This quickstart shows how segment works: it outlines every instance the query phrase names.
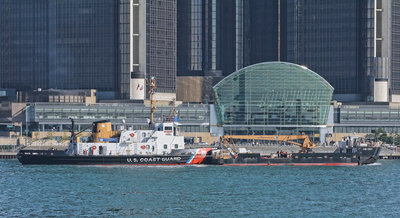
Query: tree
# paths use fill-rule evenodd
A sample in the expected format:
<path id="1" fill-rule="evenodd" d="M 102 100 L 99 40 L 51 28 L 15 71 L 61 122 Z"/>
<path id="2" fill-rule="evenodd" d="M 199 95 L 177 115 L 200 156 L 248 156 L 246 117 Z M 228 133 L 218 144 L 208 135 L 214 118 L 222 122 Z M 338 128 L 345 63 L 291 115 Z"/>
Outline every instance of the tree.
<path id="1" fill-rule="evenodd" d="M 392 136 L 388 136 L 386 132 L 380 128 L 379 128 L 375 131 L 374 135 L 375 139 L 382 142 L 382 143 L 387 144 L 392 144 L 393 140 L 393 137 Z"/>
<path id="2" fill-rule="evenodd" d="M 34 135 L 34 140 L 38 140 L 39 138 L 39 132 L 35 132 Z"/>
<path id="3" fill-rule="evenodd" d="M 62 140 L 67 141 L 69 138 L 65 132 L 64 131 L 62 138 Z"/>
<path id="4" fill-rule="evenodd" d="M 384 134 L 386 134 L 386 132 L 380 128 L 379 128 L 375 131 L 374 136 L 374 138 L 378 140 L 379 140 L 380 137 Z"/>
<path id="5" fill-rule="evenodd" d="M 52 132 L 48 132 L 47 134 L 47 138 L 48 140 L 52 140 L 53 138 L 53 133 Z"/>
<path id="6" fill-rule="evenodd" d="M 400 136 L 397 132 L 394 136 L 394 142 L 397 146 L 398 145 L 400 144 Z"/>

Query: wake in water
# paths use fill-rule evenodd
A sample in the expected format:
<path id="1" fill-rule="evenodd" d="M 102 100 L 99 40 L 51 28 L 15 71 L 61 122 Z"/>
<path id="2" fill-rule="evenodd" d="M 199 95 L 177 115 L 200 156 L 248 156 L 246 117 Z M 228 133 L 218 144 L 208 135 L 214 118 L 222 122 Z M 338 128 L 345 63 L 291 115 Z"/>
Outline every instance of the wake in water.
<path id="1" fill-rule="evenodd" d="M 364 166 L 378 166 L 382 164 L 380 163 L 377 162 L 370 164 Z"/>
<path id="2" fill-rule="evenodd" d="M 201 167 L 199 168 L 204 167 L 208 167 L 212 165 L 201 164 L 197 164 L 195 165 L 189 165 L 192 167 Z"/>

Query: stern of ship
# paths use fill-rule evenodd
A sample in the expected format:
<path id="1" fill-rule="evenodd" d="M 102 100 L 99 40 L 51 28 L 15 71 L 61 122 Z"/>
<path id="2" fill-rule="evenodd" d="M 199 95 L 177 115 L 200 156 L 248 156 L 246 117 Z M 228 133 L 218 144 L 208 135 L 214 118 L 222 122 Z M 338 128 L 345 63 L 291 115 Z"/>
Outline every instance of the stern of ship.
<path id="1" fill-rule="evenodd" d="M 358 157 L 359 161 L 359 165 L 363 165 L 375 163 L 379 158 L 380 153 L 381 151 L 381 147 L 365 147 L 361 148 L 360 154 Z"/>

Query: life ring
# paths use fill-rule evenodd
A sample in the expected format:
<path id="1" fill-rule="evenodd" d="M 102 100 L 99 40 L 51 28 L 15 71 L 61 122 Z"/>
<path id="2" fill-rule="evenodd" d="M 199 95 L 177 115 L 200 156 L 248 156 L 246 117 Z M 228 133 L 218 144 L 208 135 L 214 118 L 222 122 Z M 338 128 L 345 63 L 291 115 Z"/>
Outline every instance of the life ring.
<path id="1" fill-rule="evenodd" d="M 132 133 L 129 135 L 133 138 L 135 135 L 136 134 Z"/>
<path id="2" fill-rule="evenodd" d="M 93 151 L 94 150 L 98 148 L 96 146 L 92 146 Z"/>

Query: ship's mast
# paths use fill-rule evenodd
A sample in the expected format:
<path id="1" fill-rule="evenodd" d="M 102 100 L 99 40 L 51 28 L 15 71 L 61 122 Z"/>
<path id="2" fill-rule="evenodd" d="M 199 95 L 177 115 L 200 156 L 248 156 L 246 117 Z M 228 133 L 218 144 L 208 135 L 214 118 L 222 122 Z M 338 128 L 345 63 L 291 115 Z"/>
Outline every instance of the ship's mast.
<path id="1" fill-rule="evenodd" d="M 176 105 L 176 100 L 174 97 L 172 100 L 172 109 L 171 114 L 173 122 L 175 122 L 176 112 L 176 108 L 175 103 Z"/>
<path id="2" fill-rule="evenodd" d="M 75 137 L 74 129 L 75 125 L 74 127 L 74 122 L 73 118 L 70 117 L 69 119 L 71 120 L 71 137 L 72 143 Z"/>
<path id="3" fill-rule="evenodd" d="M 149 125 L 153 125 L 154 121 L 154 113 L 156 109 L 156 107 L 154 105 L 155 101 L 153 100 L 154 90 L 156 87 L 155 82 L 155 78 L 153 77 L 151 77 L 149 85 L 150 89 L 149 94 L 150 92 L 150 121 Z"/>
<path id="4" fill-rule="evenodd" d="M 173 106 L 172 109 L 172 116 L 173 122 L 172 120 L 173 128 L 173 135 L 176 136 L 176 128 L 175 124 L 176 110 L 176 105 L 175 107 L 176 100 L 175 98 L 171 99 L 173 100 L 172 105 Z"/>

